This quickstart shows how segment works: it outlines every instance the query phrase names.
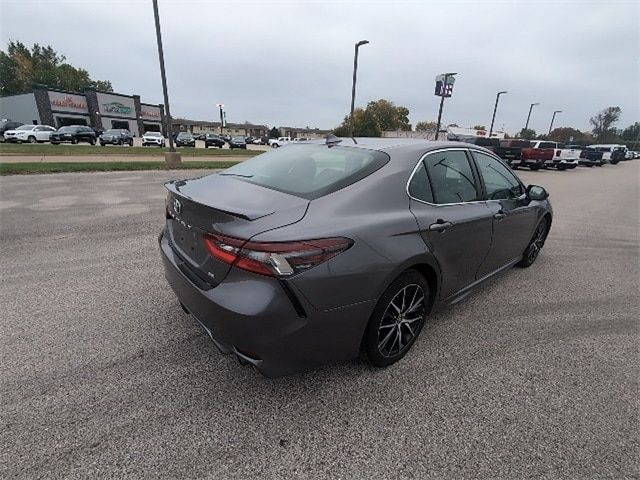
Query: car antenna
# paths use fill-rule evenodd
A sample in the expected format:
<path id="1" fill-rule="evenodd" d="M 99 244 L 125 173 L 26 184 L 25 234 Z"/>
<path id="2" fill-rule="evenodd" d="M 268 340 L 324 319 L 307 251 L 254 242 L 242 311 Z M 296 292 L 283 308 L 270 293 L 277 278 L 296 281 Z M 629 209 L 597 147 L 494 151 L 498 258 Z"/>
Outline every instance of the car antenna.
<path id="1" fill-rule="evenodd" d="M 338 144 L 343 140 L 333 134 L 329 134 L 324 137 L 326 140 L 325 144 L 329 147 L 329 148 Z"/>

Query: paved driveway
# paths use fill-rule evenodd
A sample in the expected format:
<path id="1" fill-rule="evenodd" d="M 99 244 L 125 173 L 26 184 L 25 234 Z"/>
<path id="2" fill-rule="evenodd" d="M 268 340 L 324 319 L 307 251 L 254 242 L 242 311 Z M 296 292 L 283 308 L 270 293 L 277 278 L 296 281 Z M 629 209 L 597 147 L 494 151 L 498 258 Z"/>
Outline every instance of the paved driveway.
<path id="1" fill-rule="evenodd" d="M 375 371 L 356 361 L 275 380 L 266 379 L 216 351 L 203 331 L 181 310 L 162 275 L 156 238 L 163 222 L 163 180 L 200 172 L 147 172 L 0 177 L 0 303 L 0 478 L 59 478 L 119 476 L 242 478 L 615 478 L 638 476 L 638 379 L 639 243 L 638 184 L 640 161 L 567 172 L 518 172 L 525 181 L 548 187 L 557 216 L 542 256 L 531 270 L 512 269 L 464 301 L 433 316 L 410 354 L 398 366 Z"/>

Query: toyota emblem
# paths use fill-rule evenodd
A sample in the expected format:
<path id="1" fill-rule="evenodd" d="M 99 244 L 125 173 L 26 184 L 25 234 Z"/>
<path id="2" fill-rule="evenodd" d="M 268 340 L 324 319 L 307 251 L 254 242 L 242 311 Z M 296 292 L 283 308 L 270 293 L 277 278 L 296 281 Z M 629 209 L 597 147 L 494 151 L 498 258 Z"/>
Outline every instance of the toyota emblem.
<path id="1" fill-rule="evenodd" d="M 182 212 L 182 204 L 178 199 L 174 199 L 173 206 L 174 210 L 176 214 L 181 214 Z"/>

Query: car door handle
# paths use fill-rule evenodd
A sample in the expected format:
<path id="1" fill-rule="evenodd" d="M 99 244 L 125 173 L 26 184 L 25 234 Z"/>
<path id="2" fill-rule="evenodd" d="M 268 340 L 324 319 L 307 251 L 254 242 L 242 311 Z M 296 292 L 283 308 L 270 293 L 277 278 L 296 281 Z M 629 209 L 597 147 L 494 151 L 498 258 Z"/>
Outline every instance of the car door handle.
<path id="1" fill-rule="evenodd" d="M 430 231 L 444 232 L 448 228 L 452 226 L 452 223 L 447 221 L 437 221 L 439 222 L 430 225 L 429 228 Z"/>
<path id="2" fill-rule="evenodd" d="M 498 220 L 501 220 L 505 218 L 506 216 L 506 215 L 501 209 L 500 211 L 494 214 L 493 217 L 494 218 Z"/>

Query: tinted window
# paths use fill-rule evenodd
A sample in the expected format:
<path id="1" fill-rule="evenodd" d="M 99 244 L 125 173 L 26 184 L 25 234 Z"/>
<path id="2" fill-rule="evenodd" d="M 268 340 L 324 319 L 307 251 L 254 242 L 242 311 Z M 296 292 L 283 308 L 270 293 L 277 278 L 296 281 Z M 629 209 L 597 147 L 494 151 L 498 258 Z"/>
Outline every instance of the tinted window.
<path id="1" fill-rule="evenodd" d="M 78 127 L 68 126 L 64 126 L 66 127 L 62 127 L 57 131 L 60 133 L 75 133 L 78 129 Z"/>
<path id="2" fill-rule="evenodd" d="M 382 152 L 357 148 L 335 146 L 330 148 L 324 145 L 302 144 L 292 144 L 254 157 L 224 171 L 219 175 L 233 175 L 244 181 L 305 198 L 314 199 L 345 187 L 362 179 L 383 166 L 389 159 L 388 155 Z"/>
<path id="3" fill-rule="evenodd" d="M 555 148 L 556 146 L 556 144 L 552 142 L 540 142 L 538 146 L 538 148 L 542 149 Z"/>
<path id="4" fill-rule="evenodd" d="M 477 200 L 478 198 L 477 190 L 471 168 L 466 155 L 464 151 L 449 150 L 428 155 L 425 160 L 431 185 L 434 202 L 439 204 L 467 202 Z"/>
<path id="5" fill-rule="evenodd" d="M 429 181 L 424 163 L 421 161 L 414 173 L 409 183 L 408 190 L 410 196 L 416 199 L 431 203 L 433 203 L 433 198 Z"/>
<path id="6" fill-rule="evenodd" d="M 471 142 L 479 146 L 485 146 L 483 147 L 491 146 L 495 146 L 493 147 L 499 146 L 499 140 L 497 139 L 481 138 L 476 138 L 474 142 Z"/>
<path id="7" fill-rule="evenodd" d="M 474 156 L 479 170 L 484 182 L 488 199 L 496 200 L 497 199 L 511 199 L 516 198 L 523 193 L 521 185 L 511 171 L 499 161 L 488 155 L 474 151 Z"/>

